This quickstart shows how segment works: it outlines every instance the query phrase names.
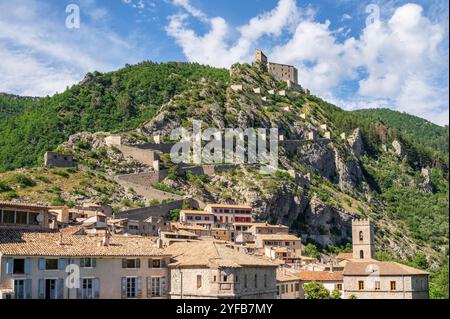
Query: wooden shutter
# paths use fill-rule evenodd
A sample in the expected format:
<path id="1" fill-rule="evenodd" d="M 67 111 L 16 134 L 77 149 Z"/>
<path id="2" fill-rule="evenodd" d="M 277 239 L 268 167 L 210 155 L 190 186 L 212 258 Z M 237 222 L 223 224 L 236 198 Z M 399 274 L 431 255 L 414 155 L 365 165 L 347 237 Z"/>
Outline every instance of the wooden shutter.
<path id="1" fill-rule="evenodd" d="M 121 293 L 122 299 L 126 299 L 127 298 L 127 294 L 125 293 L 127 293 L 126 289 L 127 279 L 126 277 L 122 277 L 121 280 Z"/>
<path id="2" fill-rule="evenodd" d="M 100 291 L 100 282 L 98 278 L 94 278 L 96 279 L 93 279 L 94 298 L 95 299 L 99 299 Z"/>
<path id="3" fill-rule="evenodd" d="M 39 293 L 39 299 L 45 299 L 45 279 L 39 279 L 38 287 Z"/>
<path id="4" fill-rule="evenodd" d="M 44 258 L 40 258 L 38 262 L 38 266 L 39 270 L 45 270 L 46 266 L 46 263 Z"/>
<path id="5" fill-rule="evenodd" d="M 152 282 L 151 277 L 147 277 L 147 298 L 151 299 L 152 297 Z"/>
<path id="6" fill-rule="evenodd" d="M 24 271 L 25 269 L 25 274 L 30 274 L 32 270 L 32 268 L 31 259 L 27 258 L 25 260 Z"/>
<path id="7" fill-rule="evenodd" d="M 142 297 L 142 286 L 141 277 L 137 277 L 136 280 L 136 290 L 137 288 L 136 294 L 137 298 L 141 299 Z"/>
<path id="8" fill-rule="evenodd" d="M 13 258 L 8 258 L 6 261 L 6 274 L 12 274 L 14 271 L 14 262 Z"/>
<path id="9" fill-rule="evenodd" d="M 140 268 L 140 259 L 136 259 L 136 268 Z"/>
<path id="10" fill-rule="evenodd" d="M 161 295 L 163 296 L 167 295 L 167 282 L 166 277 L 161 277 L 160 281 L 161 287 Z"/>
<path id="11" fill-rule="evenodd" d="M 25 282 L 25 299 L 32 299 L 32 279 L 26 279 Z"/>
<path id="12" fill-rule="evenodd" d="M 57 288 L 57 299 L 64 299 L 64 279 L 57 279 L 56 290 Z"/>
<path id="13" fill-rule="evenodd" d="M 79 287 L 80 288 L 76 289 L 77 297 L 77 299 L 81 299 L 83 298 L 82 294 L 83 284 L 83 280 L 81 277 L 79 280 Z"/>
<path id="14" fill-rule="evenodd" d="M 127 260 L 126 259 L 122 259 L 122 268 L 127 268 Z"/>
<path id="15" fill-rule="evenodd" d="M 67 262 L 66 259 L 58 259 L 58 269 L 61 270 L 65 270 Z"/>

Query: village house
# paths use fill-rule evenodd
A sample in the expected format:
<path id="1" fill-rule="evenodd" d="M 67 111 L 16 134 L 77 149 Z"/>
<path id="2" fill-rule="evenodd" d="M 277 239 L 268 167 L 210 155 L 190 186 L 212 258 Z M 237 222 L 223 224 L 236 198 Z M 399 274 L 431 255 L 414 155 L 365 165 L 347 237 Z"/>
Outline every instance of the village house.
<path id="1" fill-rule="evenodd" d="M 47 229 L 52 228 L 56 219 L 54 215 L 49 213 L 49 207 L 41 205 L 14 202 L 0 201 L 0 226 L 17 226 L 26 227 L 34 229 Z"/>
<path id="2" fill-rule="evenodd" d="M 374 260 L 354 260 L 347 263 L 344 269 L 344 297 L 347 298 L 352 295 L 356 296 L 359 299 L 428 299 L 429 295 L 428 290 L 429 280 L 428 278 L 430 273 L 401 264 L 394 262 L 382 262 Z"/>
<path id="3" fill-rule="evenodd" d="M 176 231 L 164 231 L 160 232 L 160 236 L 159 238 L 160 242 L 160 246 L 164 247 L 168 247 L 174 243 L 181 242 L 187 242 L 198 241 L 200 237 L 196 234 L 188 231 L 182 230 L 178 230 Z"/>
<path id="4" fill-rule="evenodd" d="M 284 225 L 273 225 L 266 223 L 253 223 L 251 227 L 250 227 L 248 231 L 254 235 L 265 234 L 288 234 L 289 232 L 289 227 Z"/>
<path id="5" fill-rule="evenodd" d="M 193 233 L 200 237 L 210 237 L 212 233 L 212 229 L 200 225 L 192 224 L 193 225 L 187 224 L 187 225 L 180 223 L 172 223 L 170 228 L 174 231 L 179 231 L 181 230 Z"/>
<path id="6" fill-rule="evenodd" d="M 245 205 L 238 205 L 216 204 L 210 204 L 205 207 L 205 211 L 209 212 L 214 214 L 214 218 L 216 223 L 223 224 L 231 224 L 241 222 L 245 223 L 249 223 L 253 222 L 253 215 L 252 217 L 253 210 L 251 206 Z"/>
<path id="7" fill-rule="evenodd" d="M 155 243 L 148 238 L 113 235 L 108 237 L 107 232 L 103 232 L 104 236 L 93 236 L 73 234 L 68 231 L 61 232 L 39 231 L 7 227 L 0 227 L 0 299 L 10 298 L 21 299 L 136 299 L 167 298 L 168 284 L 168 271 L 167 264 L 170 258 L 164 251 L 155 247 Z M 73 270 L 79 270 L 79 278 L 72 281 L 67 280 Z M 71 282 L 70 287 L 65 283 Z"/>
<path id="8" fill-rule="evenodd" d="M 257 247 L 263 249 L 266 247 L 270 247 L 274 246 L 279 247 L 284 247 L 288 248 L 292 250 L 296 250 L 301 251 L 301 240 L 297 236 L 289 234 L 259 234 L 255 236 L 255 243 Z"/>
<path id="9" fill-rule="evenodd" d="M 166 253 L 171 253 L 173 261 L 169 266 L 171 277 L 171 286 L 170 295 L 172 299 L 276 299 L 276 264 L 258 257 L 251 256 L 232 249 L 224 244 L 213 241 L 201 241 L 194 243 L 176 243 L 166 249 Z"/>
<path id="10" fill-rule="evenodd" d="M 202 226 L 209 229 L 214 226 L 214 215 L 213 213 L 208 211 L 190 210 L 181 210 L 179 219 L 180 223 L 185 224 L 193 224 L 197 225 Z"/>

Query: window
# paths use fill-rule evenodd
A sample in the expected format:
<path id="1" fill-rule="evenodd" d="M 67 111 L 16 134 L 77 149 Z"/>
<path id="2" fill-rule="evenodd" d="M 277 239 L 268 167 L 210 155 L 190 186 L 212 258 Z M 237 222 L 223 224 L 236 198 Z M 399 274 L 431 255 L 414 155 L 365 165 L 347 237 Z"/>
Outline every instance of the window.
<path id="1" fill-rule="evenodd" d="M 27 224 L 27 212 L 16 212 L 16 224 Z"/>
<path id="2" fill-rule="evenodd" d="M 8 223 L 13 224 L 14 222 L 15 217 L 13 216 L 15 215 L 14 211 L 3 211 L 3 223 Z"/>
<path id="3" fill-rule="evenodd" d="M 300 284 L 298 283 L 296 283 L 295 286 L 295 291 L 298 292 L 299 292 L 300 288 Z"/>
<path id="4" fill-rule="evenodd" d="M 56 279 L 46 279 L 45 282 L 45 299 L 57 299 Z"/>
<path id="5" fill-rule="evenodd" d="M 137 296 L 137 287 L 136 278 L 131 277 L 127 277 L 129 278 L 126 278 L 126 297 L 129 298 L 136 298 Z"/>
<path id="6" fill-rule="evenodd" d="M 267 274 L 264 274 L 264 287 L 267 288 Z M 293 286 L 292 289 L 293 291 Z"/>
<path id="7" fill-rule="evenodd" d="M 390 287 L 391 291 L 395 291 L 396 289 L 396 281 L 391 281 L 390 283 Z"/>
<path id="8" fill-rule="evenodd" d="M 197 275 L 197 289 L 201 288 L 202 286 L 202 277 L 201 275 Z"/>
<path id="9" fill-rule="evenodd" d="M 360 231 L 359 234 L 359 240 L 361 241 L 365 240 L 364 239 L 363 231 Z"/>
<path id="10" fill-rule="evenodd" d="M 84 258 L 80 259 L 80 267 L 85 268 L 94 268 L 95 266 L 95 260 L 92 258 Z"/>
<path id="11" fill-rule="evenodd" d="M 256 273 L 254 279 L 255 288 L 258 288 L 258 276 Z"/>
<path id="12" fill-rule="evenodd" d="M 122 268 L 131 269 L 141 268 L 140 267 L 140 260 L 138 259 L 123 259 L 122 262 Z"/>
<path id="13" fill-rule="evenodd" d="M 376 281 L 375 284 L 375 290 L 378 291 L 381 289 L 381 285 L 380 281 Z"/>
<path id="14" fill-rule="evenodd" d="M 84 299 L 94 299 L 94 290 L 93 279 L 89 278 L 85 278 L 83 279 L 82 280 L 82 292 L 81 290 L 82 295 L 81 298 Z"/>
<path id="15" fill-rule="evenodd" d="M 37 216 L 40 214 L 34 213 L 29 213 L 28 216 L 28 224 L 33 225 L 37 225 L 40 223 L 37 220 Z"/>
<path id="16" fill-rule="evenodd" d="M 218 281 L 217 280 L 217 276 L 214 276 L 213 279 L 214 282 Z"/>
<path id="17" fill-rule="evenodd" d="M 25 286 L 25 280 L 14 280 L 14 285 L 15 299 L 26 299 Z"/>
<path id="18" fill-rule="evenodd" d="M 45 269 L 48 270 L 57 270 L 58 268 L 58 259 L 46 259 L 45 262 Z"/>
<path id="19" fill-rule="evenodd" d="M 14 259 L 13 264 L 13 274 L 25 274 L 25 259 Z"/>
<path id="20" fill-rule="evenodd" d="M 244 276 L 244 288 L 248 288 L 248 278 L 246 273 Z"/>
<path id="21" fill-rule="evenodd" d="M 341 291 L 343 290 L 342 287 L 343 289 L 342 284 L 336 284 L 336 288 L 335 286 L 336 290 Z"/>
<path id="22" fill-rule="evenodd" d="M 162 295 L 161 292 L 161 278 L 159 277 L 152 277 L 151 280 L 152 293 L 152 297 L 159 297 Z"/>
<path id="23" fill-rule="evenodd" d="M 364 259 L 364 251 L 362 250 L 360 250 L 360 259 Z"/>
<path id="24" fill-rule="evenodd" d="M 223 282 L 227 282 L 228 281 L 228 277 L 229 276 L 225 275 L 223 277 Z"/>
<path id="25" fill-rule="evenodd" d="M 161 260 L 159 259 L 150 259 L 149 262 L 149 268 L 161 268 Z"/>
<path id="26" fill-rule="evenodd" d="M 359 281 L 358 284 L 358 289 L 360 290 L 364 290 L 364 281 Z"/>

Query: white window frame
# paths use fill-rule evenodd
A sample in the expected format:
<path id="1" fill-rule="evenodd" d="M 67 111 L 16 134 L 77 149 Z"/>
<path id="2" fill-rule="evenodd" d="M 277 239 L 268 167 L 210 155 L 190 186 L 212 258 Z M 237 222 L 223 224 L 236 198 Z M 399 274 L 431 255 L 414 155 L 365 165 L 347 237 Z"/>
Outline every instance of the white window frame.
<path id="1" fill-rule="evenodd" d="M 151 297 L 162 297 L 162 276 L 152 276 L 151 279 Z M 158 294 L 156 292 L 157 290 Z"/>
<path id="2" fill-rule="evenodd" d="M 82 278 L 81 279 L 81 299 L 95 299 L 94 280 L 96 279 L 93 277 L 84 277 Z M 85 288 L 84 287 L 84 282 L 85 280 L 89 280 L 91 282 L 91 286 L 90 291 L 91 295 L 89 296 L 86 292 Z M 87 289 L 89 289 L 88 287 Z"/>
<path id="3" fill-rule="evenodd" d="M 138 277 L 133 277 L 133 276 L 131 277 L 125 277 L 126 279 L 126 298 L 129 299 L 134 299 L 138 298 L 137 283 L 137 281 Z M 134 280 L 134 292 L 130 289 L 129 288 L 129 280 Z M 133 292 L 133 296 L 129 295 L 132 293 L 130 292 Z M 130 284 L 131 285 L 132 285 L 131 281 Z"/>

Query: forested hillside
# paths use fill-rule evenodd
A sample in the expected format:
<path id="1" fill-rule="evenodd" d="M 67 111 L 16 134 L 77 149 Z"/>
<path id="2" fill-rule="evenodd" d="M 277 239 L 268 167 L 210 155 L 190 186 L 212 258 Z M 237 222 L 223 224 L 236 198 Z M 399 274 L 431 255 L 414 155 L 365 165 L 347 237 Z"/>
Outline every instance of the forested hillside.
<path id="1" fill-rule="evenodd" d="M 144 62 L 134 66 L 127 66 L 119 71 L 102 74 L 97 72 L 87 74 L 83 81 L 60 94 L 40 99 L 24 98 L 6 95 L 0 95 L 0 170 L 7 170 L 37 164 L 45 151 L 54 149 L 72 134 L 82 131 L 94 132 L 99 131 L 115 131 L 130 130 L 136 128 L 154 115 L 162 104 L 167 102 L 175 95 L 186 90 L 190 82 L 203 78 L 225 82 L 228 80 L 229 74 L 227 70 L 187 63 L 173 63 L 157 64 L 149 62 Z"/>
<path id="2" fill-rule="evenodd" d="M 428 146 L 445 153 L 448 153 L 449 149 L 449 130 L 448 126 L 444 127 L 439 126 L 421 118 L 405 113 L 395 111 L 388 109 L 369 109 L 365 110 L 359 110 L 354 112 L 373 120 L 379 121 L 390 127 L 395 128 L 406 134 L 412 139 L 421 144 Z"/>

